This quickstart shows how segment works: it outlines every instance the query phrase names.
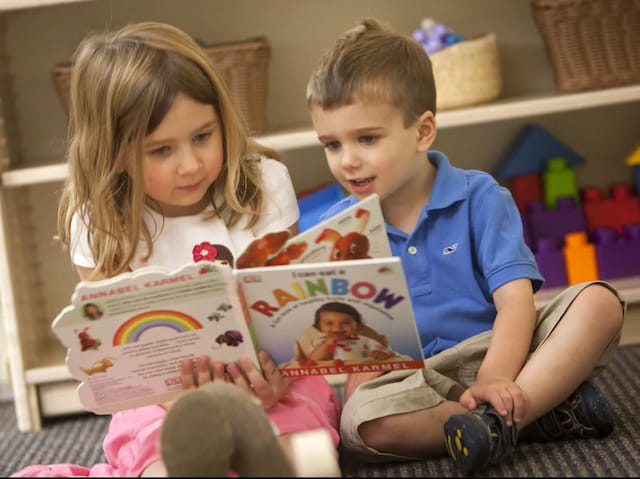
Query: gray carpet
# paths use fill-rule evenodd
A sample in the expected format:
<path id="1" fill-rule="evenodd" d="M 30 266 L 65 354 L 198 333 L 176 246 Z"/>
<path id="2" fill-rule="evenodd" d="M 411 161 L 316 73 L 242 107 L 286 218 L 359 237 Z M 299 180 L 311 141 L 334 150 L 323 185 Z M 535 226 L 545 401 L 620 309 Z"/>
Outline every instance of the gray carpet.
<path id="1" fill-rule="evenodd" d="M 482 471 L 482 477 L 639 477 L 640 471 L 640 345 L 620 347 L 609 367 L 597 378 L 596 382 L 610 401 L 616 420 L 616 429 L 610 436 L 597 440 L 577 440 L 544 444 L 532 443 L 520 444 L 513 456 L 505 462 Z M 0 476 L 7 476 L 30 464 L 71 463 L 88 466 L 105 460 L 101 447 L 101 442 L 106 432 L 109 418 L 104 416 L 82 415 L 46 420 L 43 431 L 36 433 L 22 433 L 17 431 L 13 403 L 3 401 L 0 405 Z M 343 456 L 342 461 L 343 475 L 349 477 L 455 477 L 459 475 L 448 458 L 414 462 L 370 465 L 357 463 Z"/>

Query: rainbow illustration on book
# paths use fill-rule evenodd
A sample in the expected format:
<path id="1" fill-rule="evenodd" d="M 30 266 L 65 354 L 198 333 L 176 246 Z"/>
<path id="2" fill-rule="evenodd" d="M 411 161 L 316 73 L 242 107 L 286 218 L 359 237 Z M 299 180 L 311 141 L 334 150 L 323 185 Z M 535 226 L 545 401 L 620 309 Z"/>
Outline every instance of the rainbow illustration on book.
<path id="1" fill-rule="evenodd" d="M 202 324 L 192 317 L 180 312 L 169 310 L 156 310 L 142 313 L 131 318 L 121 325 L 116 332 L 113 339 L 113 346 L 123 345 L 136 342 L 146 333 L 157 328 L 168 328 L 172 329 L 177 333 L 196 330 L 203 328 Z"/>

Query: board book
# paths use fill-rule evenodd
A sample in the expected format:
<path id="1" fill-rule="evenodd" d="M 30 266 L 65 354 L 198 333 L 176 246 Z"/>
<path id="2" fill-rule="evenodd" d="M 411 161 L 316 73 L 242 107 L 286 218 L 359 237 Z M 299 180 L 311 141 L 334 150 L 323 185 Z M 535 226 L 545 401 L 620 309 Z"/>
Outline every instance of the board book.
<path id="1" fill-rule="evenodd" d="M 300 235 L 266 246 L 252 243 L 243 254 L 257 264 L 271 262 L 272 266 L 257 266 L 241 269 L 210 261 L 189 264 L 172 271 L 154 265 L 102 281 L 77 283 L 69 305 L 53 321 L 53 331 L 68 350 L 66 362 L 71 375 L 80 381 L 78 389 L 79 399 L 86 409 L 101 414 L 169 401 L 182 391 L 180 364 L 183 359 L 194 359 L 203 354 L 228 363 L 247 355 L 258 365 L 256 349 L 265 349 L 287 377 L 379 370 L 413 369 L 422 367 L 423 357 L 400 259 L 391 256 L 377 196 L 372 196 Z M 340 311 L 358 311 L 359 322 L 356 328 L 321 355 L 312 351 L 326 341 L 327 335 L 314 326 L 317 311 L 323 304 L 335 309 L 335 303 L 341 303 Z M 344 259 L 355 254 L 358 259 Z"/>

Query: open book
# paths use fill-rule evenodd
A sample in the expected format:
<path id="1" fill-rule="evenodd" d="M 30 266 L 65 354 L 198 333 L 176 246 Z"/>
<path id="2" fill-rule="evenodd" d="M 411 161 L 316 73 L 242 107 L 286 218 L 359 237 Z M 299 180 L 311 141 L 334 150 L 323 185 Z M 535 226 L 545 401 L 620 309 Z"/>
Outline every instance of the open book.
<path id="1" fill-rule="evenodd" d="M 372 196 L 311 229 L 292 238 L 280 233 L 271 234 L 253 242 L 237 260 L 235 266 L 207 261 L 189 264 L 173 271 L 151 265 L 101 282 L 78 282 L 69 304 L 53 321 L 53 331 L 68 349 L 67 366 L 72 376 L 81 382 L 78 391 L 81 403 L 89 410 L 101 414 L 168 401 L 181 391 L 180 362 L 206 354 L 215 360 L 230 362 L 247 355 L 257 364 L 256 349 L 265 349 L 286 376 L 422 368 L 423 357 L 400 259 L 391 257 L 378 198 Z M 238 263 L 251 267 L 238 269 Z"/>

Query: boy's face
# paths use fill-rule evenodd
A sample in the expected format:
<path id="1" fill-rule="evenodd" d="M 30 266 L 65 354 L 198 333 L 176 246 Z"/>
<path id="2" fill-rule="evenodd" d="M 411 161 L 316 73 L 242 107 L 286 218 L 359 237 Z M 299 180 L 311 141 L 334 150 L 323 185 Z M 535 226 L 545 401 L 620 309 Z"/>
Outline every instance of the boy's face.
<path id="1" fill-rule="evenodd" d="M 405 127 L 402 112 L 392 105 L 384 102 L 355 102 L 355 103 L 326 110 L 318 106 L 311 107 L 311 118 L 319 139 L 324 146 L 330 170 L 342 186 L 360 200 L 373 193 L 378 193 L 383 205 L 400 204 L 423 197 L 433 178 L 432 168 L 426 157 L 426 152 L 435 138 L 435 123 L 431 112 L 426 112 L 414 124 Z"/>
<path id="2" fill-rule="evenodd" d="M 338 339 L 346 339 L 353 335 L 357 329 L 358 323 L 351 315 L 347 313 L 326 311 L 322 311 L 320 314 L 319 327 L 320 331 L 324 334 L 332 336 Z"/>

